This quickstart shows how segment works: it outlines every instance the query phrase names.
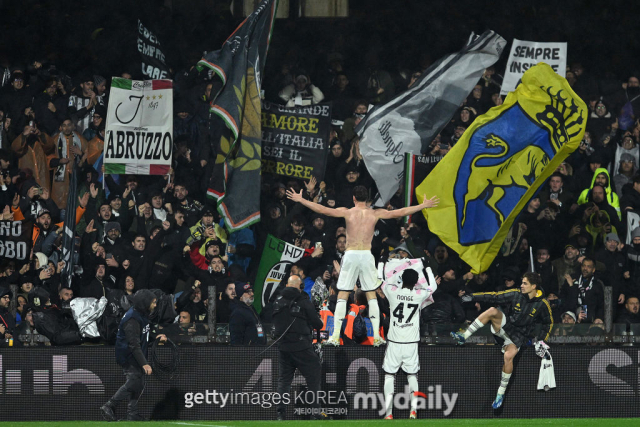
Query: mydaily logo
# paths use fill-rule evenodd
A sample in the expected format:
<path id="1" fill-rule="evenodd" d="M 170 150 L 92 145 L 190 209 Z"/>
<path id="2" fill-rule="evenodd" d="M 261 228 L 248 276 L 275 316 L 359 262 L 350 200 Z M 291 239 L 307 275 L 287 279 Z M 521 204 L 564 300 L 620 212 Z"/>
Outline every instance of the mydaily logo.
<path id="1" fill-rule="evenodd" d="M 66 354 L 58 356 L 52 356 L 52 369 L 32 370 L 33 384 L 32 394 L 37 395 L 66 395 L 73 384 L 80 384 L 86 386 L 89 394 L 105 394 L 105 388 L 101 380 L 97 375 L 90 371 L 85 369 L 78 369 L 68 370 L 68 362 Z M 22 384 L 25 378 L 23 374 L 30 372 L 25 369 L 3 369 L 3 359 L 0 354 L 0 394 L 13 395 L 17 395 L 22 394 L 23 390 Z"/>
<path id="2" fill-rule="evenodd" d="M 458 393 L 442 393 L 442 385 L 428 386 L 428 394 L 416 393 L 417 398 L 416 409 L 443 410 L 443 415 L 446 416 L 450 415 L 454 408 L 458 397 Z M 367 393 L 359 392 L 354 395 L 354 410 L 377 410 L 381 417 L 386 411 L 386 406 L 384 393 Z M 405 385 L 404 393 L 396 393 L 393 398 L 393 409 L 409 409 L 411 402 L 411 394 L 409 390 L 409 386 Z"/>

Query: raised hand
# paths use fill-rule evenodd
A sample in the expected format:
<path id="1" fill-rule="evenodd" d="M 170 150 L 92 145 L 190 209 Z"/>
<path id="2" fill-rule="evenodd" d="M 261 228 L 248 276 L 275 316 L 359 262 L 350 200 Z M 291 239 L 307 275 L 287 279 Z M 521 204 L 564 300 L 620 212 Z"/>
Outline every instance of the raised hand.
<path id="1" fill-rule="evenodd" d="M 85 192 L 82 197 L 79 197 L 79 201 L 80 205 L 82 208 L 86 208 L 87 205 L 89 200 L 89 192 Z"/>
<path id="2" fill-rule="evenodd" d="M 91 220 L 87 225 L 85 229 L 85 232 L 90 233 L 96 231 L 96 230 L 94 227 L 94 220 Z M 88 194 L 87 192 L 86 194 Z"/>
<path id="3" fill-rule="evenodd" d="M 290 188 L 290 189 L 286 191 L 286 194 L 289 199 L 294 201 L 295 202 L 300 202 L 304 199 L 302 195 L 302 190 L 300 190 L 300 193 L 296 193 L 293 189 L 294 188 Z"/>
<path id="4" fill-rule="evenodd" d="M 91 197 L 94 198 L 96 198 L 98 194 L 99 189 L 98 189 L 94 183 L 91 183 L 90 188 Z"/>
<path id="5" fill-rule="evenodd" d="M 433 198 L 427 199 L 426 194 L 423 199 L 423 203 L 422 204 L 423 208 L 429 208 L 438 206 L 439 202 L 439 198 L 436 196 L 431 197 Z"/>
<path id="6" fill-rule="evenodd" d="M 340 263 L 336 260 L 333 261 L 334 269 L 339 275 L 341 268 Z"/>
<path id="7" fill-rule="evenodd" d="M 305 185 L 309 194 L 312 194 L 314 190 L 317 183 L 317 181 L 315 177 L 313 175 L 309 181 L 310 182 L 305 183 Z"/>

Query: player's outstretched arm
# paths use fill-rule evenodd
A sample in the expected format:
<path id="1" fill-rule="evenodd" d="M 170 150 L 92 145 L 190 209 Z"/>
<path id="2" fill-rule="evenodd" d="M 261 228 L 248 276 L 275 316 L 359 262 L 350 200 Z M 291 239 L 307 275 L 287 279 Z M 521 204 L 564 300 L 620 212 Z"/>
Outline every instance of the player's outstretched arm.
<path id="1" fill-rule="evenodd" d="M 348 210 L 345 208 L 337 208 L 335 209 L 326 207 L 317 203 L 308 200 L 303 198 L 302 194 L 302 190 L 297 194 L 292 188 L 286 191 L 287 197 L 295 202 L 299 203 L 315 212 L 325 215 L 333 217 L 345 217 Z"/>
<path id="2" fill-rule="evenodd" d="M 385 209 L 380 209 L 375 211 L 377 217 L 382 219 L 386 219 L 397 218 L 413 214 L 423 209 L 437 206 L 439 202 L 439 198 L 437 196 L 433 196 L 431 199 L 427 199 L 424 195 L 423 203 L 413 206 L 403 208 L 395 210 L 389 211 Z"/>

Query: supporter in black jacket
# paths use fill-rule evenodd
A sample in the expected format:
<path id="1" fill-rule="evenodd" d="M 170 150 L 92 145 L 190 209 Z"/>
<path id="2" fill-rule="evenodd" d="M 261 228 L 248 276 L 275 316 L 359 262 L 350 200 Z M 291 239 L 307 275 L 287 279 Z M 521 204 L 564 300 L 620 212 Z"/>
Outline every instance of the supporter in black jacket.
<path id="1" fill-rule="evenodd" d="M 33 101 L 33 107 L 40 126 L 50 135 L 54 135 L 59 131 L 59 127 L 62 123 L 67 114 L 68 99 L 66 96 L 58 94 L 58 82 L 55 78 L 51 78 L 46 82 L 44 92 L 36 95 Z"/>
<path id="2" fill-rule="evenodd" d="M 551 294 L 558 296 L 559 292 L 557 280 L 557 274 L 551 260 L 549 248 L 544 245 L 536 247 L 536 253 L 534 263 L 534 271 L 538 273 L 541 277 L 543 287 L 547 296 Z"/>
<path id="3" fill-rule="evenodd" d="M 581 274 L 578 278 L 572 277 L 570 281 L 567 277 L 567 284 L 562 288 L 561 297 L 564 311 L 571 311 L 577 314 L 579 323 L 603 323 L 604 315 L 604 287 L 602 281 L 595 277 L 595 260 L 585 257 L 582 262 L 581 267 Z"/>
<path id="4" fill-rule="evenodd" d="M 230 319 L 231 309 L 230 305 L 232 300 L 236 299 L 235 287 L 235 283 L 228 283 L 226 287 L 223 291 L 218 291 L 218 298 L 216 302 L 216 313 L 217 323 L 229 323 Z"/>
<path id="5" fill-rule="evenodd" d="M 231 314 L 229 323 L 230 337 L 230 341 L 231 345 L 262 345 L 266 344 L 266 338 L 264 328 L 258 315 L 253 307 L 254 297 L 253 290 L 250 284 L 238 282 L 236 288 L 237 299 L 231 301 Z"/>
<path id="6" fill-rule="evenodd" d="M 603 263 L 607 267 L 603 276 L 604 285 L 613 287 L 613 299 L 621 305 L 624 301 L 625 296 L 628 292 L 624 288 L 624 275 L 628 270 L 627 258 L 623 249 L 624 245 L 621 245 L 618 235 L 614 233 L 608 233 L 605 238 L 605 247 L 596 252 L 595 257 L 597 261 Z"/>
<path id="7" fill-rule="evenodd" d="M 465 313 L 460 303 L 459 299 L 454 297 L 438 288 L 432 295 L 434 302 L 422 310 L 421 315 L 422 320 L 428 327 L 431 332 L 435 327 L 432 325 L 441 325 L 446 324 L 448 328 L 452 324 L 462 324 L 465 320 Z"/>
<path id="8" fill-rule="evenodd" d="M 628 325 L 636 324 L 640 323 L 640 317 L 638 314 L 640 306 L 640 301 L 637 297 L 633 296 L 629 296 L 626 301 L 625 306 L 625 310 L 619 314 L 614 323 L 620 323 Z"/>
<path id="9" fill-rule="evenodd" d="M 9 310 L 9 306 L 12 296 L 11 291 L 7 288 L 0 288 L 0 340 L 3 341 L 7 338 L 11 338 L 14 332 L 15 326 L 16 328 L 15 318 Z"/>

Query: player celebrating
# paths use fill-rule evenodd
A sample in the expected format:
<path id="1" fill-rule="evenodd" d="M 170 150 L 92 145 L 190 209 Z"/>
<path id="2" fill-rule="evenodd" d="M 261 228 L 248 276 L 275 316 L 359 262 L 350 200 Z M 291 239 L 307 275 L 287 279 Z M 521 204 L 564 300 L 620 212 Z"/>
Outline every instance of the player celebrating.
<path id="1" fill-rule="evenodd" d="M 411 395 L 411 404 L 410 419 L 417 419 L 417 398 L 415 394 L 418 390 L 417 374 L 419 370 L 418 344 L 420 340 L 419 328 L 420 322 L 420 311 L 422 304 L 431 296 L 431 291 L 415 287 L 420 275 L 412 268 L 407 268 L 402 274 L 402 288 L 388 284 L 382 285 L 382 290 L 388 299 L 392 316 L 387 338 L 389 342 L 386 350 L 382 368 L 385 373 L 384 391 L 385 395 L 386 415 L 385 419 L 393 419 L 392 411 L 395 382 L 395 375 L 400 367 L 407 373 L 408 382 Z"/>
<path id="2" fill-rule="evenodd" d="M 491 332 L 505 341 L 501 350 L 504 354 L 504 362 L 501 381 L 495 400 L 491 406 L 495 409 L 501 407 L 506 389 L 513 370 L 513 360 L 520 348 L 534 337 L 533 332 L 536 321 L 543 324 L 542 332 L 546 334 L 542 341 L 547 339 L 553 326 L 553 320 L 551 308 L 540 289 L 541 280 L 538 273 L 529 272 L 524 274 L 520 290 L 512 289 L 500 292 L 475 293 L 461 297 L 463 301 L 486 302 L 504 307 L 509 306 L 505 312 L 500 308 L 493 307 L 485 311 L 472 322 L 464 333 L 451 332 L 451 336 L 461 345 L 465 343 L 466 339 L 487 323 L 491 322 Z"/>
<path id="3" fill-rule="evenodd" d="M 346 233 L 347 243 L 337 284 L 339 292 L 335 312 L 333 333 L 326 344 L 340 346 L 340 335 L 342 324 L 346 314 L 346 304 L 349 293 L 353 291 L 357 279 L 360 279 L 362 290 L 366 292 L 369 310 L 369 316 L 373 327 L 374 339 L 373 345 L 378 346 L 386 343 L 379 335 L 380 314 L 375 291 L 377 287 L 377 273 L 374 258 L 371 252 L 371 244 L 376 223 L 380 219 L 386 219 L 397 218 L 410 215 L 423 209 L 437 206 L 439 200 L 434 195 L 430 200 L 425 197 L 422 204 L 391 211 L 384 209 L 373 210 L 367 205 L 368 191 L 364 186 L 356 186 L 353 191 L 353 200 L 355 207 L 348 209 L 343 207 L 334 209 L 326 207 L 303 198 L 302 190 L 298 194 L 291 189 L 287 191 L 288 198 L 303 205 L 315 212 L 332 217 L 344 218 L 346 223 Z"/>

